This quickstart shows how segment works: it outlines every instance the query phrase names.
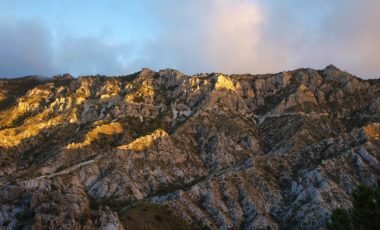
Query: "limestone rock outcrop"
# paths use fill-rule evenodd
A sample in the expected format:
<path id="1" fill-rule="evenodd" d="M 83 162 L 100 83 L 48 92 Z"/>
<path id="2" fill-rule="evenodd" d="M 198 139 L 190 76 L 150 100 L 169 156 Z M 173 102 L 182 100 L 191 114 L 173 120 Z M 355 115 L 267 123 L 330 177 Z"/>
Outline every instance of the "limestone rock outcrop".
<path id="1" fill-rule="evenodd" d="M 322 70 L 302 69 L 275 74 L 249 75 L 200 74 L 188 76 L 175 70 L 168 69 L 157 72 L 147 69 L 130 75 L 117 77 L 89 76 L 74 78 L 69 75 L 47 79 L 32 77 L 16 79 L 0 79 L 0 226 L 11 229 L 129 229 L 128 224 L 135 221 L 128 213 L 131 209 L 147 203 L 164 207 L 151 210 L 158 212 L 151 215 L 158 225 L 167 221 L 158 210 L 172 210 L 174 216 L 195 228 L 228 229 L 323 229 L 334 207 L 351 207 L 351 192 L 360 183 L 372 186 L 380 177 L 380 81 L 361 79 L 330 65 Z"/>

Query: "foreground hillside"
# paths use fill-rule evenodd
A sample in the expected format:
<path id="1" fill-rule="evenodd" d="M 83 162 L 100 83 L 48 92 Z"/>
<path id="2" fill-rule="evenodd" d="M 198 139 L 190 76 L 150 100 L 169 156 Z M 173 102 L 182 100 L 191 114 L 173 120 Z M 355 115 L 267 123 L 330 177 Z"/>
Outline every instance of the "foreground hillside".
<path id="1" fill-rule="evenodd" d="M 351 191 L 360 183 L 374 185 L 380 176 L 380 80 L 361 80 L 330 65 L 322 70 L 304 69 L 268 75 L 238 75 L 204 74 L 190 77 L 174 70 L 153 71 L 146 69 L 131 75 L 119 77 L 89 76 L 76 79 L 66 75 L 50 79 L 41 79 L 33 77 L 0 80 L 0 225 L 12 229 L 20 228 L 51 229 L 127 229 L 146 228 L 179 229 L 200 228 L 223 229 L 235 228 L 252 229 L 323 229 L 333 209 L 338 207 L 349 208 Z"/>

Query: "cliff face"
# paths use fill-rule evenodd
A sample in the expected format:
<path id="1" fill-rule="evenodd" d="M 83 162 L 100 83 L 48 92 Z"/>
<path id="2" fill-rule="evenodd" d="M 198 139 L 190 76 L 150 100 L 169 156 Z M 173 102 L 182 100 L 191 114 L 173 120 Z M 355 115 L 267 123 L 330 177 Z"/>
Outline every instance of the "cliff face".
<path id="1" fill-rule="evenodd" d="M 0 80 L 0 225 L 11 228 L 22 227 L 40 229 L 125 229 L 136 227 L 132 211 L 140 205 L 148 205 L 153 210 L 163 208 L 174 211 L 171 218 L 179 223 L 180 219 L 197 228 L 226 229 L 234 227 L 248 229 L 295 229 L 323 228 L 333 208 L 351 206 L 350 195 L 358 183 L 375 184 L 380 174 L 380 81 L 360 79 L 329 65 L 324 70 L 302 69 L 270 75 L 236 75 L 206 74 L 189 77 L 175 70 L 152 71 L 147 68 L 138 73 L 122 77 L 89 76 L 76 79 L 67 76 L 51 79 L 26 78 Z M 159 214 L 154 215 L 158 224 L 165 222 Z"/>

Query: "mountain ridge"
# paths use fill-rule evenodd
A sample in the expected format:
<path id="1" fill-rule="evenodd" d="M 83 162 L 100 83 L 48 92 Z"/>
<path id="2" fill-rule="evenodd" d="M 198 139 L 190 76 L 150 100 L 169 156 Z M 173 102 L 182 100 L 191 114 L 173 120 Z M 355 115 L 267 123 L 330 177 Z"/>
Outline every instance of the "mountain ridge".
<path id="1" fill-rule="evenodd" d="M 117 78 L 122 77 L 126 77 L 144 72 L 172 72 L 190 77 L 193 77 L 219 74 L 229 76 L 241 76 L 248 75 L 253 77 L 258 76 L 266 76 L 275 75 L 287 72 L 293 72 L 309 70 L 324 71 L 329 70 L 333 70 L 338 72 L 342 72 L 353 77 L 364 80 L 375 80 L 371 78 L 367 79 L 363 78 L 359 76 L 354 75 L 344 70 L 342 70 L 334 64 L 328 64 L 325 68 L 321 69 L 307 68 L 300 68 L 278 72 L 268 73 L 254 73 L 256 74 L 248 73 L 240 73 L 238 74 L 234 73 L 228 74 L 221 72 L 204 72 L 196 73 L 191 75 L 183 73 L 176 69 L 171 68 L 167 68 L 161 69 L 157 71 L 148 67 L 144 67 L 139 71 L 130 74 L 124 75 L 113 75 L 101 74 L 83 75 L 79 75 L 75 77 L 69 73 L 65 73 L 51 76 L 37 75 L 28 75 L 16 77 L 0 77 L 0 80 L 15 80 L 32 79 L 49 80 L 62 78 L 67 79 L 76 79 L 86 77 L 113 77 Z"/>
<path id="2" fill-rule="evenodd" d="M 67 75 L 42 81 L 34 79 L 0 79 L 0 224 L 12 228 L 24 228 L 103 229 L 127 229 L 134 220 L 127 218 L 132 206 L 146 203 L 168 207 L 175 212 L 175 216 L 196 228 L 226 229 L 230 228 L 287 229 L 323 229 L 333 208 L 351 206 L 350 194 L 358 183 L 374 185 L 379 177 L 380 141 L 380 80 L 366 80 L 356 77 L 333 66 L 329 66 L 322 70 L 300 69 L 273 74 L 255 75 L 246 74 L 230 75 L 216 73 L 188 76 L 175 70 L 167 69 L 156 72 L 149 69 L 121 77 L 90 76 L 74 78 Z"/>

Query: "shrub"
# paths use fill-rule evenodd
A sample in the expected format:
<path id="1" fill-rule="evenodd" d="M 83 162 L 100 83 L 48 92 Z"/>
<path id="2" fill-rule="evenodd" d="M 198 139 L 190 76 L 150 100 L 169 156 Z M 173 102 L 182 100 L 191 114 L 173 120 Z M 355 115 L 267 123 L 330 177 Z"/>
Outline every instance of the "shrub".
<path id="1" fill-rule="evenodd" d="M 353 205 L 352 209 L 348 210 L 342 209 L 334 209 L 330 221 L 327 225 L 327 229 L 332 230 L 349 229 L 361 229 L 365 230 L 376 229 L 380 229 L 380 182 L 373 188 L 362 185 L 358 186 L 353 193 L 352 196 L 353 202 L 352 200 Z"/>

